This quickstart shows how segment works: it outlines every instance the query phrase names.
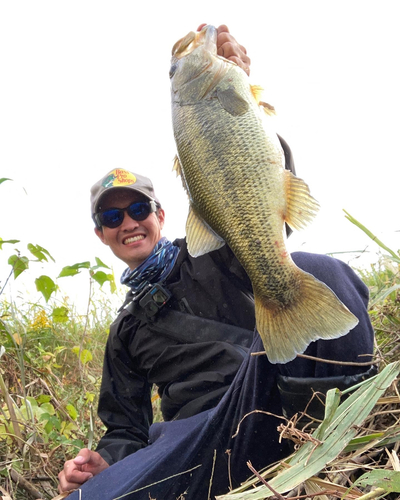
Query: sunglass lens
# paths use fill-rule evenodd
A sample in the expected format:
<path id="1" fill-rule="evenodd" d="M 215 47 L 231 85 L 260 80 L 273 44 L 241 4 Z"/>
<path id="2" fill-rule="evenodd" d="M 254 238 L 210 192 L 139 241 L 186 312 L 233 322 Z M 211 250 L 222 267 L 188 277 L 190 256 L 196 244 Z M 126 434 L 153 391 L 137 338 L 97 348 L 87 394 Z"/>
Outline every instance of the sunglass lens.
<path id="1" fill-rule="evenodd" d="M 111 210 L 106 210 L 106 211 L 99 214 L 99 216 L 101 224 L 109 228 L 115 228 L 119 226 L 122 222 L 124 217 L 124 213 L 123 210 L 117 209 L 109 209 Z"/>
<path id="2" fill-rule="evenodd" d="M 151 210 L 150 205 L 148 202 L 135 202 L 130 205 L 127 209 L 128 215 L 133 219 L 137 221 L 142 221 L 146 219 L 149 215 Z"/>

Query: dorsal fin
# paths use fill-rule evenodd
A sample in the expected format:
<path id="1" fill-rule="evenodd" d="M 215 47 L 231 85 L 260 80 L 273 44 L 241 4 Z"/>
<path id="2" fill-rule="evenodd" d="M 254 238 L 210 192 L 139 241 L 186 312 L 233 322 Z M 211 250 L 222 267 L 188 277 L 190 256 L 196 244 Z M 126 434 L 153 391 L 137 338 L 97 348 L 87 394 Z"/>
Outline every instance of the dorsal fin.
<path id="1" fill-rule="evenodd" d="M 258 105 L 260 103 L 261 97 L 264 90 L 261 86 L 255 85 L 250 85 L 250 90 Z"/>
<path id="2" fill-rule="evenodd" d="M 276 114 L 275 108 L 271 105 L 265 102 L 261 101 L 260 100 L 259 104 L 267 115 L 271 116 L 275 116 Z"/>

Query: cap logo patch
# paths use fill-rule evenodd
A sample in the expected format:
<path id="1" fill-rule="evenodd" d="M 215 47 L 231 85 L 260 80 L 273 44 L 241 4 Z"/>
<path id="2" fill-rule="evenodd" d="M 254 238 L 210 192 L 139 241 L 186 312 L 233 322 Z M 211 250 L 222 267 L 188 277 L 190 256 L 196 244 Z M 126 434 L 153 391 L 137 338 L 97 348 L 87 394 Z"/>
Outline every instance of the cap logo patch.
<path id="1" fill-rule="evenodd" d="M 137 180 L 135 176 L 130 172 L 123 169 L 116 169 L 111 172 L 103 182 L 102 185 L 105 189 L 106 188 L 121 186 L 126 186 L 134 184 Z"/>

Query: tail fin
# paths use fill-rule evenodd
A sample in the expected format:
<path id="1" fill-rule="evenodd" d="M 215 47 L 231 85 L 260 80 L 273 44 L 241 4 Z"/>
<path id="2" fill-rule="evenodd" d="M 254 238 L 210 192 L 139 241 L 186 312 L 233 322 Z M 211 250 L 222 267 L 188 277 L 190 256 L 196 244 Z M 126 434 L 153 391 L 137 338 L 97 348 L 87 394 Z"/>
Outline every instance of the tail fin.
<path id="1" fill-rule="evenodd" d="M 320 339 L 334 339 L 346 334 L 357 325 L 358 320 L 337 297 L 331 289 L 308 273 L 299 269 L 295 272 L 301 272 L 299 292 L 290 304 L 272 310 L 268 302 L 255 294 L 255 307 L 257 328 L 263 342 L 270 363 L 285 363 L 295 358 L 297 354 L 302 353 L 312 341 Z"/>

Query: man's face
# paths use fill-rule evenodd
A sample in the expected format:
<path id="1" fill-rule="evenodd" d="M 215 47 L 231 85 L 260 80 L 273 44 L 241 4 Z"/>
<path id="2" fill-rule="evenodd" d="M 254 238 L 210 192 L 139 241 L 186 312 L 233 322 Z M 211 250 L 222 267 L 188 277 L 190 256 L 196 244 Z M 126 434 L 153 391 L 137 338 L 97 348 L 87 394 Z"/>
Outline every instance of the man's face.
<path id="1" fill-rule="evenodd" d="M 135 269 L 149 256 L 157 242 L 160 240 L 165 216 L 163 209 L 158 209 L 158 216 L 155 211 L 142 221 L 134 221 L 125 211 L 123 223 L 118 228 L 110 228 L 103 226 L 101 231 L 95 227 L 95 232 L 104 244 L 108 245 L 116 256 L 128 265 L 130 269 Z M 126 190 L 122 189 L 112 189 L 101 198 L 101 211 L 111 208 L 125 208 L 135 201 L 147 201 L 147 198 L 131 190 Z"/>

